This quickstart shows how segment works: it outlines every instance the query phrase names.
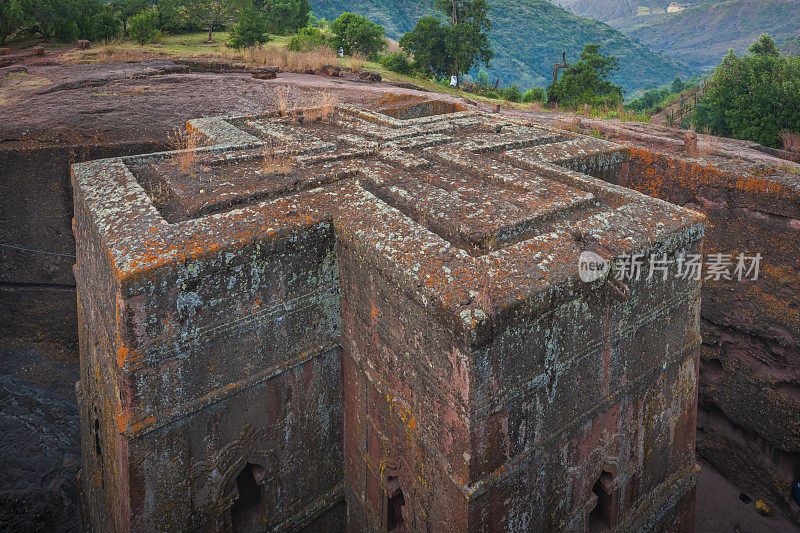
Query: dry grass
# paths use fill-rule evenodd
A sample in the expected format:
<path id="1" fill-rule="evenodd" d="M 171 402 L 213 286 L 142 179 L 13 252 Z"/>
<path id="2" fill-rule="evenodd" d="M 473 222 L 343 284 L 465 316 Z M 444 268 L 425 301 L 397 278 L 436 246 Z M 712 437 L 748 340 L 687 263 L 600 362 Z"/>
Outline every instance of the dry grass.
<path id="1" fill-rule="evenodd" d="M 140 61 L 157 58 L 162 56 L 169 55 L 165 52 L 156 52 L 140 47 L 132 47 L 124 46 L 122 42 L 114 40 L 112 41 L 105 41 L 96 45 L 89 49 L 77 49 L 69 51 L 59 56 L 58 61 L 65 64 L 77 64 L 86 63 Z"/>
<path id="2" fill-rule="evenodd" d="M 351 55 L 349 59 L 349 68 L 355 72 L 358 72 L 362 70 L 365 64 L 369 59 L 365 56 L 356 52 L 355 54 Z"/>
<path id="3" fill-rule="evenodd" d="M 165 205 L 169 201 L 170 193 L 169 188 L 164 182 L 160 181 L 158 183 L 152 184 L 146 188 L 146 191 L 152 200 L 156 205 Z"/>
<path id="4" fill-rule="evenodd" d="M 530 111 L 542 111 L 543 107 L 542 102 L 538 101 L 534 101 L 530 103 L 529 108 Z"/>
<path id="5" fill-rule="evenodd" d="M 385 38 L 387 44 L 387 48 L 386 52 L 388 53 L 392 53 L 396 52 L 401 51 L 398 41 L 388 37 Z"/>
<path id="6" fill-rule="evenodd" d="M 259 46 L 246 49 L 241 56 L 248 66 L 279 66 L 283 72 L 304 72 L 309 70 L 318 71 L 324 65 L 337 64 L 338 59 L 334 51 L 328 47 L 320 47 L 307 52 L 298 52 L 289 50 L 285 47 L 269 46 Z"/>
<path id="7" fill-rule="evenodd" d="M 303 120 L 309 122 L 313 122 L 327 119 L 336 113 L 336 108 L 339 102 L 339 97 L 334 93 L 327 91 L 314 93 L 312 102 L 308 105 L 304 105 Z"/>
<path id="8" fill-rule="evenodd" d="M 198 158 L 196 148 L 202 146 L 202 136 L 197 132 L 193 130 L 189 131 L 183 128 L 175 128 L 171 134 L 168 134 L 168 139 L 172 147 L 175 151 L 172 155 L 172 161 L 173 165 L 178 166 L 182 173 L 189 173 L 195 168 Z"/>
<path id="9" fill-rule="evenodd" d="M 292 102 L 290 92 L 288 86 L 281 86 L 276 93 L 277 106 L 281 116 L 285 116 L 292 107 Z"/>
<path id="10" fill-rule="evenodd" d="M 293 171 L 293 157 L 296 151 L 294 146 L 285 141 L 273 139 L 267 141 L 263 146 L 263 156 L 261 168 L 259 171 L 263 176 L 287 174 Z"/>
<path id="11" fill-rule="evenodd" d="M 800 134 L 793 132 L 788 131 L 784 131 L 779 134 L 782 141 L 784 150 L 789 151 L 796 152 L 800 152 Z"/>

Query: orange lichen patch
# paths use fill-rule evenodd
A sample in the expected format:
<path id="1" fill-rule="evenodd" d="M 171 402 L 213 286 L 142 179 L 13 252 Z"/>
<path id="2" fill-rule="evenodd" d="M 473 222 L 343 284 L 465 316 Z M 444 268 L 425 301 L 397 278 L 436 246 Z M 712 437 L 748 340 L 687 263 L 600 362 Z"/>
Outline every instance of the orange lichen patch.
<path id="1" fill-rule="evenodd" d="M 776 178 L 774 173 L 765 173 L 756 169 L 752 172 L 747 173 L 741 170 L 736 171 L 720 168 L 713 164 L 689 160 L 684 160 L 662 154 L 656 153 L 631 145 L 631 157 L 637 167 L 637 182 L 628 184 L 649 195 L 667 199 L 674 195 L 691 191 L 699 191 L 704 187 L 716 187 L 750 195 L 761 198 L 772 197 L 788 203 L 800 201 L 800 190 Z"/>

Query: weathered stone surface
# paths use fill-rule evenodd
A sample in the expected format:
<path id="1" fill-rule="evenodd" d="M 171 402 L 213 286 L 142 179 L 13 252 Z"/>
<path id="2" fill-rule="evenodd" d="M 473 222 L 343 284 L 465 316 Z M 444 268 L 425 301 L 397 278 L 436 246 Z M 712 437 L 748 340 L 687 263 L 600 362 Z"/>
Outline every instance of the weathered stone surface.
<path id="1" fill-rule="evenodd" d="M 708 217 L 710 228 L 705 240 L 704 254 L 762 253 L 763 258 L 758 280 L 705 280 L 703 284 L 701 373 L 698 451 L 728 477 L 753 494 L 770 499 L 788 516 L 794 515 L 791 487 L 800 474 L 800 290 L 800 264 L 795 243 L 800 242 L 800 176 L 759 167 L 749 171 L 742 165 L 709 164 L 633 148 L 630 173 L 625 181 L 609 177 L 612 181 L 703 213 Z"/>
<path id="2" fill-rule="evenodd" d="M 274 79 L 280 71 L 280 68 L 276 66 L 263 66 L 261 67 L 257 67 L 251 70 L 252 77 L 256 79 Z"/>
<path id="3" fill-rule="evenodd" d="M 321 72 L 325 75 L 333 77 L 337 77 L 340 76 L 340 69 L 338 66 L 330 65 L 323 65 L 321 68 Z"/>
<path id="4" fill-rule="evenodd" d="M 359 79 L 370 82 L 378 82 L 382 81 L 382 76 L 377 73 L 363 71 L 358 74 Z"/>
<path id="5" fill-rule="evenodd" d="M 596 523 L 633 530 L 691 530 L 697 469 L 694 457 L 700 286 L 692 279 L 645 277 L 628 283 L 629 297 L 620 302 L 604 278 L 588 285 L 577 279 L 578 254 L 590 248 L 608 259 L 634 253 L 657 257 L 698 252 L 706 224 L 702 216 L 603 181 L 628 172 L 630 150 L 612 143 L 475 112 L 450 103 L 389 97 L 374 112 L 342 105 L 333 111 L 297 110 L 289 114 L 201 119 L 189 123 L 209 144 L 191 156 L 164 153 L 73 166 L 81 351 L 82 487 L 93 527 L 127 530 L 174 529 L 188 522 L 206 529 L 297 527 L 315 522 L 342 527 L 344 498 L 350 527 L 444 531 L 583 529 Z M 253 486 L 251 513 L 242 510 Z"/>

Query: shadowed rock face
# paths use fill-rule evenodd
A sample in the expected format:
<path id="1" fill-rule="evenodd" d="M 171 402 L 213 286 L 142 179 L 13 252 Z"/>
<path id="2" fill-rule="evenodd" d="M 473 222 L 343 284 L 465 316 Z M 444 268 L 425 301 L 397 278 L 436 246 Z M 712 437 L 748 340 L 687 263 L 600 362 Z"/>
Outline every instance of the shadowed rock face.
<path id="1" fill-rule="evenodd" d="M 796 246 L 800 239 L 800 176 L 741 161 L 737 166 L 725 160 L 712 166 L 693 160 L 654 154 L 641 149 L 633 149 L 628 179 L 615 182 L 703 213 L 709 218 L 709 228 L 704 245 L 704 254 L 726 254 L 734 259 L 740 253 L 763 254 L 762 266 L 757 280 L 705 280 L 702 295 L 702 335 L 698 451 L 727 477 L 754 495 L 772 500 L 787 516 L 797 512 L 791 493 L 792 483 L 800 477 L 800 262 Z"/>
<path id="2" fill-rule="evenodd" d="M 370 111 L 343 105 L 329 112 L 301 110 L 285 114 L 202 119 L 188 123 L 210 145 L 195 152 L 107 160 L 73 166 L 81 355 L 80 403 L 82 452 L 81 486 L 92 526 L 99 529 L 173 529 L 188 522 L 216 530 L 232 527 L 342 527 L 346 514 L 350 527 L 449 531 L 575 529 L 589 526 L 679 530 L 693 525 L 699 282 L 674 276 L 631 280 L 622 291 L 603 278 L 587 285 L 577 279 L 578 255 L 588 249 L 608 259 L 634 253 L 664 256 L 698 252 L 705 227 L 704 217 L 603 181 L 628 171 L 630 150 L 611 143 L 412 98 L 389 98 Z"/>

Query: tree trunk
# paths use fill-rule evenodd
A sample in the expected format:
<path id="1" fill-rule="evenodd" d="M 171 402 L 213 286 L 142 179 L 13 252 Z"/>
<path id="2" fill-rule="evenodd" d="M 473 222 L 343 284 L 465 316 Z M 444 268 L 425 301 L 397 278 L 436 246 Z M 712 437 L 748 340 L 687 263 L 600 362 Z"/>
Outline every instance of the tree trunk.
<path id="1" fill-rule="evenodd" d="M 214 24 L 212 21 L 209 25 L 208 39 L 207 42 L 212 42 L 212 33 Z"/>

